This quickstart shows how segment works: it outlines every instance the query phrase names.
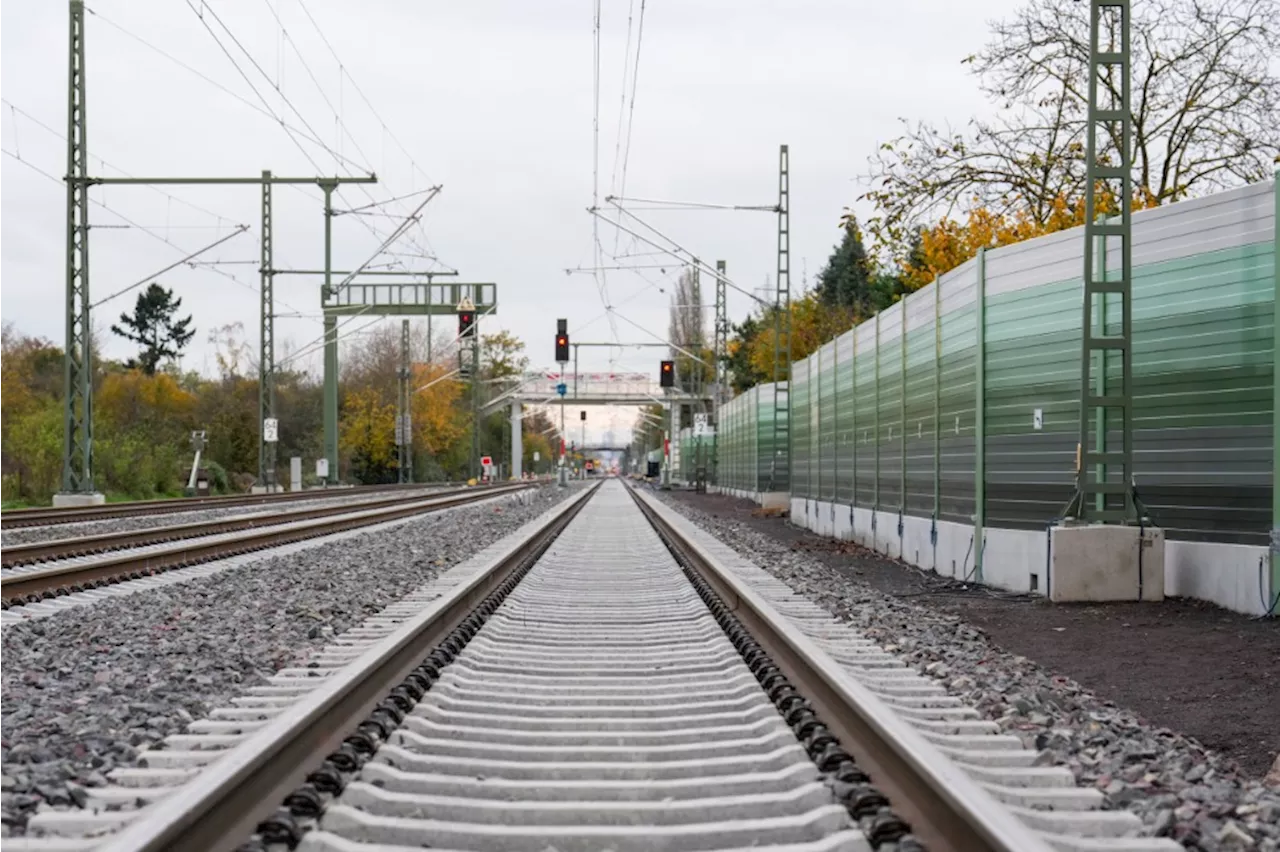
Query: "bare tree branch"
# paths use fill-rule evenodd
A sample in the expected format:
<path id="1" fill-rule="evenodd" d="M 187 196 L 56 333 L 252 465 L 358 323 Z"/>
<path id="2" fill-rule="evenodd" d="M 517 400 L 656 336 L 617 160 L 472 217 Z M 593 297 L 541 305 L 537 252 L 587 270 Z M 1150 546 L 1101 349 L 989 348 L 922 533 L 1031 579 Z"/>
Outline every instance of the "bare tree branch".
<path id="1" fill-rule="evenodd" d="M 1000 109 L 992 121 L 971 120 L 965 130 L 941 129 L 927 123 L 907 124 L 903 133 L 885 144 L 870 158 L 863 197 L 877 204 L 879 214 L 865 223 L 881 249 L 899 253 L 916 226 L 980 206 L 1005 214 L 1020 213 L 1042 225 L 1062 199 L 1073 201 L 1083 194 L 1086 169 L 1084 141 L 1087 110 L 1089 21 L 1086 9 L 1072 0 L 1030 0 L 1010 19 L 993 24 L 991 40 L 980 53 L 967 58 L 982 90 Z M 1280 53 L 1280 4 L 1273 0 L 1147 0 L 1133 6 L 1131 48 L 1134 179 L 1137 191 L 1159 204 L 1268 178 L 1280 156 L 1280 79 L 1271 69 L 1272 57 Z M 1120 103 L 1120 78 L 1108 72 L 1100 80 L 1099 98 Z M 1114 162 L 1122 141 L 1113 130 L 1099 159 Z"/>

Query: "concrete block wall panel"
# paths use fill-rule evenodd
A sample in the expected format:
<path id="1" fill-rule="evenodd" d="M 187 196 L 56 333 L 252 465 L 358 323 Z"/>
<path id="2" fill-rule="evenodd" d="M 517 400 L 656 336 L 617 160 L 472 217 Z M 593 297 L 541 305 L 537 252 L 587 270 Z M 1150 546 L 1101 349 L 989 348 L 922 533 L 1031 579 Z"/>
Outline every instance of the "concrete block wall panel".
<path id="1" fill-rule="evenodd" d="M 1267 592 L 1266 579 L 1268 548 L 1259 546 L 1196 541 L 1180 541 L 1165 538 L 1165 594 L 1211 601 L 1225 607 L 1255 615 L 1265 612 L 1264 596 Z"/>
<path id="2" fill-rule="evenodd" d="M 907 515 L 903 519 L 903 531 L 901 549 L 903 558 L 906 562 L 927 570 L 934 570 L 937 556 L 936 546 L 932 538 L 931 531 L 933 527 L 931 518 Z"/>

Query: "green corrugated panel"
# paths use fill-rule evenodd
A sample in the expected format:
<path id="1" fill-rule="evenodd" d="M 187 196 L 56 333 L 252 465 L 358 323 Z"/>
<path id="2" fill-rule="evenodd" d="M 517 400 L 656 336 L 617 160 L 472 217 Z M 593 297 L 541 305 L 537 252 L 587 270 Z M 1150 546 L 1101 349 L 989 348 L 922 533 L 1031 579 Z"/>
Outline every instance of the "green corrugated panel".
<path id="1" fill-rule="evenodd" d="M 970 264 L 941 280 L 941 328 L 940 471 L 941 486 L 939 518 L 967 524 L 972 522 L 974 510 L 975 343 L 976 339 L 975 309 L 973 301 L 975 274 Z"/>
<path id="2" fill-rule="evenodd" d="M 906 397 L 906 470 L 907 488 L 906 509 L 909 514 L 931 517 L 934 507 L 934 384 L 935 348 L 934 299 L 932 288 L 910 295 L 904 304 L 907 322 Z"/>
<path id="3" fill-rule="evenodd" d="M 809 373 L 810 358 L 793 365 L 789 399 L 790 410 L 791 452 L 790 470 L 792 495 L 796 497 L 813 497 L 810 481 L 810 449 L 811 425 L 817 409 L 811 409 Z"/>
<path id="4" fill-rule="evenodd" d="M 1219 244 L 1230 228 L 1243 228 L 1254 244 L 1134 267 L 1133 288 L 1135 474 L 1141 496 L 1172 538 L 1266 543 L 1271 520 L 1274 384 L 1275 236 L 1239 211 L 1260 209 L 1238 204 L 1250 188 L 1217 202 L 1186 208 L 1206 224 L 1160 210 L 1158 227 L 1135 231 L 1135 257 L 1190 239 Z M 909 512 L 926 518 L 932 510 L 933 318 L 928 311 L 908 312 L 904 372 L 896 306 L 795 367 L 792 402 L 794 493 L 892 511 L 897 509 L 905 408 Z M 1061 509 L 1072 489 L 1078 411 L 1080 278 L 1009 291 L 1019 276 L 1035 275 L 1034 243 L 986 253 L 989 266 L 1017 251 L 1027 258 L 1004 268 L 986 300 L 985 436 L 987 525 L 1041 527 Z M 974 439 L 976 386 L 975 263 L 970 261 L 938 282 L 938 421 L 940 518 L 968 524 L 974 516 Z M 740 426 L 726 418 L 725 451 L 734 459 L 736 486 L 755 491 L 768 473 L 772 447 L 772 394 L 735 399 Z M 1063 264 L 1061 236 L 1052 239 L 1046 262 Z M 932 287 L 909 299 L 933 300 Z M 1040 409 L 1042 428 L 1035 429 L 1035 410 Z"/>
<path id="5" fill-rule="evenodd" d="M 819 368 L 819 408 L 821 463 L 819 467 L 821 474 L 818 491 L 820 499 L 833 502 L 836 497 L 836 484 L 843 471 L 839 470 L 837 454 L 836 381 L 835 371 L 836 355 L 836 342 L 832 341 L 822 347 Z"/>
<path id="6" fill-rule="evenodd" d="M 1000 527 L 1042 526 L 1062 510 L 1074 491 L 1074 462 L 1078 431 L 1080 364 L 1080 283 L 1075 281 L 987 297 L 986 440 L 986 500 L 988 525 Z M 1044 424 L 1040 430 L 1034 429 L 1034 412 L 1040 409 Z"/>
<path id="7" fill-rule="evenodd" d="M 835 498 L 836 502 L 846 505 L 852 504 L 854 491 L 854 458 L 855 438 L 853 418 L 854 411 L 853 332 L 846 332 L 836 340 L 834 373 L 835 418 L 838 425 L 835 462 L 837 471 Z"/>
<path id="8" fill-rule="evenodd" d="M 864 322 L 856 329 L 855 342 L 854 374 L 856 383 L 854 409 L 856 506 L 870 508 L 875 505 L 876 453 L 876 379 L 875 322 Z"/>
<path id="9" fill-rule="evenodd" d="M 878 508 L 883 511 L 899 510 L 901 497 L 902 455 L 901 381 L 902 337 L 902 303 L 900 302 L 881 313 L 879 360 L 880 391 L 879 402 L 879 431 L 880 453 L 878 492 Z"/>
<path id="10" fill-rule="evenodd" d="M 1140 495 L 1170 538 L 1267 544 L 1271 518 L 1272 464 L 1274 242 L 1202 254 L 1189 259 L 1136 268 L 1133 283 L 1134 339 L 1134 466 Z"/>
<path id="11" fill-rule="evenodd" d="M 775 442 L 773 425 L 775 414 L 773 403 L 773 384 L 759 386 L 755 405 L 756 417 L 756 427 L 755 432 L 757 449 L 756 458 L 756 483 L 759 488 L 767 487 L 770 478 L 772 458 L 774 454 Z"/>

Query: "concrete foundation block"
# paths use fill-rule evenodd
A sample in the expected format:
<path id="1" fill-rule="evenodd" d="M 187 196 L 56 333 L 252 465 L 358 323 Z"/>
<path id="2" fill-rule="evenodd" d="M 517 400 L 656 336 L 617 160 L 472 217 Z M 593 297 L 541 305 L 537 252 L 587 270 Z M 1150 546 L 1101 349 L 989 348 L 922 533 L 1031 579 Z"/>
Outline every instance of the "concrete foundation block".
<path id="1" fill-rule="evenodd" d="M 790 495 L 786 492 L 761 492 L 758 496 L 758 503 L 762 508 L 771 509 L 784 509 L 788 508 L 790 500 Z"/>
<path id="2" fill-rule="evenodd" d="M 1049 587 L 1049 598 L 1054 602 L 1159 601 L 1164 599 L 1164 533 L 1160 528 L 1144 527 L 1140 533 L 1138 526 L 1090 525 L 1086 526 L 1060 526 L 1052 529 Z"/>
<path id="3" fill-rule="evenodd" d="M 56 508 L 94 506 L 105 504 L 105 494 L 96 493 L 56 493 L 52 499 L 52 506 Z"/>
<path id="4" fill-rule="evenodd" d="M 284 487 L 276 483 L 276 485 L 257 485 L 251 486 L 251 494 L 256 495 L 275 493 L 284 493 Z"/>

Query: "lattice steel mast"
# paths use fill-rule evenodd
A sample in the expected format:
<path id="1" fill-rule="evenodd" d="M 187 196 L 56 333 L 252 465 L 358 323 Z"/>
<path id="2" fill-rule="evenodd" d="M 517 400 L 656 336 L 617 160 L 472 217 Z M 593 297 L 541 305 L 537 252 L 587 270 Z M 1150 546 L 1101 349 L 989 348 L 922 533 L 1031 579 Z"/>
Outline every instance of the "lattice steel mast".
<path id="1" fill-rule="evenodd" d="M 1086 151 L 1087 168 L 1083 286 L 1080 426 L 1076 494 L 1066 512 L 1072 518 L 1088 522 L 1125 523 L 1138 519 L 1132 476 L 1132 418 L 1133 414 L 1131 297 L 1132 269 L 1131 263 L 1132 145 L 1130 69 L 1130 0 L 1090 0 L 1089 89 Z M 1099 190 L 1107 192 L 1119 209 L 1109 221 L 1098 216 Z M 1099 131 L 1114 141 L 1114 163 L 1102 159 L 1098 148 Z M 1119 255 L 1119 276 L 1109 276 L 1106 266 L 1113 250 Z M 1118 74 L 1118 103 L 1113 87 Z M 1110 102 L 1099 103 L 1104 94 Z"/>
<path id="2" fill-rule="evenodd" d="M 773 438 L 774 443 L 771 461 L 769 491 L 779 490 L 789 485 L 790 461 L 789 386 L 791 362 L 790 268 L 789 233 L 789 160 L 788 145 L 780 145 L 777 250 L 777 265 L 775 282 L 773 395 L 774 399 Z"/>
<path id="3" fill-rule="evenodd" d="M 268 440 L 267 425 L 269 421 L 278 429 L 278 422 L 275 411 L 274 284 L 273 252 L 272 173 L 265 169 L 262 173 L 261 198 L 260 274 L 260 346 L 259 369 L 259 459 L 258 482 L 270 491 L 275 491 L 278 430 L 274 440 Z"/>
<path id="4" fill-rule="evenodd" d="M 66 348 L 64 358 L 65 407 L 64 412 L 64 452 L 62 491 L 67 494 L 94 494 L 92 462 L 92 421 L 91 406 L 92 384 L 90 306 L 89 297 L 88 194 L 85 68 L 84 7 L 82 0 L 71 0 L 67 151 L 67 175 Z"/>
<path id="5" fill-rule="evenodd" d="M 718 472 L 719 453 L 718 446 L 720 428 L 719 417 L 719 407 L 727 402 L 729 398 L 727 387 L 728 382 L 727 349 L 730 326 L 727 313 L 727 292 L 726 261 L 717 259 L 716 266 L 715 291 L 715 312 L 713 337 L 715 382 L 712 409 L 712 418 L 715 429 L 712 442 L 711 467 L 711 477 L 714 484 L 719 485 Z"/>

